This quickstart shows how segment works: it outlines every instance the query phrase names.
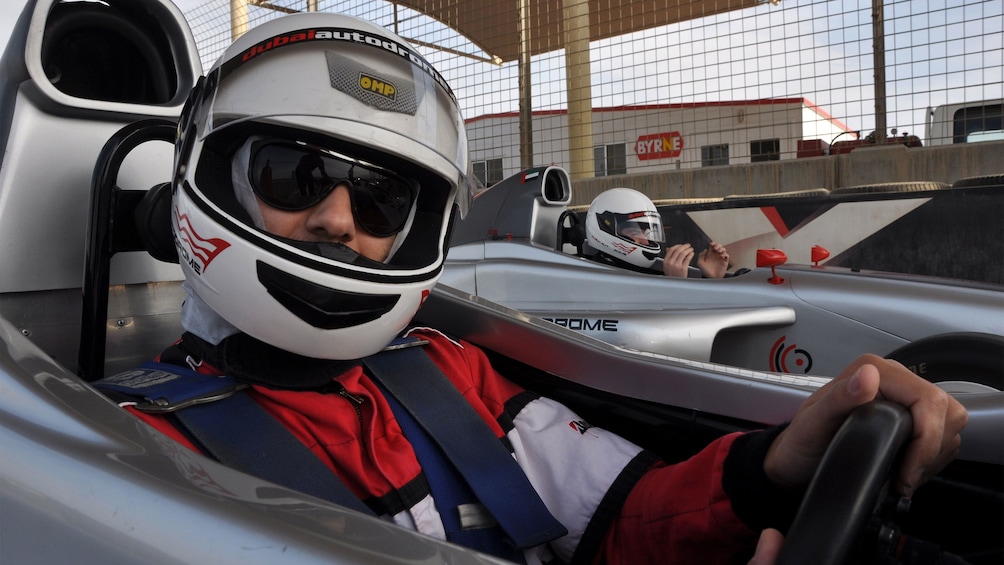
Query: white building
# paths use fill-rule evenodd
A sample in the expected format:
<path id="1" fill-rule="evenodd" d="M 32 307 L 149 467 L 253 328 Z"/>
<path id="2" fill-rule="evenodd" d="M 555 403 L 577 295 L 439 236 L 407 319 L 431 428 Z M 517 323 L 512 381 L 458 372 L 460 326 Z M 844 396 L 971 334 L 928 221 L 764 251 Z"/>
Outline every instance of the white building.
<path id="1" fill-rule="evenodd" d="M 857 135 L 805 97 L 746 101 L 666 104 L 594 108 L 592 130 L 596 176 L 602 176 L 796 158 L 800 140 L 821 140 L 825 145 L 841 134 L 843 140 L 854 139 Z M 475 174 L 488 186 L 520 171 L 518 112 L 473 117 L 466 122 Z M 532 120 L 534 156 L 534 166 L 554 164 L 568 167 L 567 111 L 535 111 Z"/>

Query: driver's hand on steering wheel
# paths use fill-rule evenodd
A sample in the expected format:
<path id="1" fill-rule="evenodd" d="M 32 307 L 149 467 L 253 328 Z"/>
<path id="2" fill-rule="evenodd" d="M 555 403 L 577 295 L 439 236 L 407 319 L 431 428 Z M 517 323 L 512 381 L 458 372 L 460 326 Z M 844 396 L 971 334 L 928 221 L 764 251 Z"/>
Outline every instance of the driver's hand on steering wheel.
<path id="1" fill-rule="evenodd" d="M 727 271 L 729 264 L 729 256 L 725 247 L 716 242 L 711 242 L 708 248 L 701 252 L 698 257 L 697 266 L 701 271 L 705 278 L 723 278 Z"/>
<path id="2" fill-rule="evenodd" d="M 748 565 L 773 565 L 778 559 L 784 540 L 783 534 L 778 530 L 774 529 L 765 529 L 761 533 L 753 556 L 748 563 Z"/>
<path id="3" fill-rule="evenodd" d="M 873 355 L 863 355 L 857 359 L 838 376 L 818 390 L 803 403 L 790 424 L 771 445 L 764 463 L 764 471 L 774 483 L 785 488 L 800 489 L 806 487 L 833 436 L 853 409 L 874 400 L 880 399 L 900 404 L 910 412 L 913 420 L 913 431 L 904 449 L 902 460 L 893 480 L 895 491 L 909 498 L 921 484 L 945 467 L 957 454 L 961 440 L 960 433 L 968 421 L 968 414 L 962 405 L 939 387 L 915 375 L 900 363 Z"/>
<path id="4" fill-rule="evenodd" d="M 663 270 L 665 276 L 684 278 L 688 277 L 689 266 L 695 254 L 693 247 L 688 243 L 674 245 L 668 248 L 663 261 Z"/>

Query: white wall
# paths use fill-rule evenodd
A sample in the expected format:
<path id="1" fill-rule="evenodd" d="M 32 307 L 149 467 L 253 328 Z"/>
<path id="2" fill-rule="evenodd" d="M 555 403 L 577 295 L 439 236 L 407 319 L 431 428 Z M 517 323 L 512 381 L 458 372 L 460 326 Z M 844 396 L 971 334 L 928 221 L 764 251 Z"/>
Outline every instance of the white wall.
<path id="1" fill-rule="evenodd" d="M 593 108 L 593 146 L 625 144 L 628 174 L 688 169 L 701 167 L 701 148 L 708 145 L 729 144 L 729 164 L 750 163 L 750 141 L 780 139 L 781 160 L 796 158 L 797 141 L 801 139 L 822 139 L 828 142 L 846 129 L 844 125 L 815 109 L 811 102 L 798 98 L 785 100 L 614 108 Z M 472 160 L 477 161 L 502 158 L 505 177 L 519 172 L 519 115 L 511 113 L 470 119 L 467 124 Z M 533 118 L 534 166 L 555 164 L 568 167 L 567 115 L 563 112 L 539 112 Z M 683 139 L 683 148 L 679 157 L 643 160 L 638 155 L 635 145 L 640 136 L 674 132 L 679 132 Z"/>

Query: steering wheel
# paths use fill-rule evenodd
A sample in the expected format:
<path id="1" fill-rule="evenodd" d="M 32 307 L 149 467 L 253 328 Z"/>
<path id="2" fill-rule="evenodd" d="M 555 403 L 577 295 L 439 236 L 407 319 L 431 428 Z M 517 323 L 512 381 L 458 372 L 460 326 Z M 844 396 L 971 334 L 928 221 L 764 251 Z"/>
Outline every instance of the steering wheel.
<path id="1" fill-rule="evenodd" d="M 912 431 L 912 419 L 908 411 L 899 405 L 883 401 L 875 401 L 854 410 L 835 435 L 823 457 L 803 499 L 778 558 L 778 564 L 785 565 L 811 563 L 815 565 L 838 565 L 847 563 L 871 516 L 880 500 L 880 496 L 892 472 L 897 453 Z"/>
<path id="2" fill-rule="evenodd" d="M 999 391 L 1004 390 L 1004 365 L 1000 362 L 1004 355 L 1004 337 L 991 334 L 972 332 L 961 332 L 933 336 L 914 341 L 889 353 L 885 357 L 898 361 L 925 379 L 936 383 L 948 381 L 972 385 L 981 385 L 987 389 Z"/>

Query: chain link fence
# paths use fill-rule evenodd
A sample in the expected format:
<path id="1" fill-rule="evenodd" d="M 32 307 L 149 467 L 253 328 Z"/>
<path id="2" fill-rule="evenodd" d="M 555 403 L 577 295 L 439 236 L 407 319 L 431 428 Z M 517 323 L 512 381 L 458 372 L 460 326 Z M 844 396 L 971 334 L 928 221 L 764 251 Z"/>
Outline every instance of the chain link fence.
<path id="1" fill-rule="evenodd" d="M 574 177 L 644 173 L 797 158 L 836 153 L 873 140 L 922 145 L 1001 138 L 1001 100 L 1004 96 L 1004 0 L 970 0 L 960 3 L 943 0 L 783 0 L 778 3 L 735 0 L 700 2 L 681 0 L 565 0 L 470 3 L 484 13 L 451 15 L 479 34 L 470 39 L 428 14 L 448 14 L 455 1 L 409 2 L 423 7 L 423 13 L 401 4 L 375 0 L 281 0 L 240 4 L 235 22 L 230 0 L 213 0 L 186 14 L 207 68 L 229 43 L 234 25 L 252 27 L 287 12 L 313 10 L 354 15 L 390 28 L 412 42 L 452 85 L 467 121 L 475 175 L 487 186 L 528 166 L 557 164 L 571 169 Z M 591 22 L 586 59 L 563 46 L 582 22 Z M 519 58 L 520 29 L 530 30 L 531 56 Z M 588 18 L 569 10 L 575 6 L 588 8 Z"/>

